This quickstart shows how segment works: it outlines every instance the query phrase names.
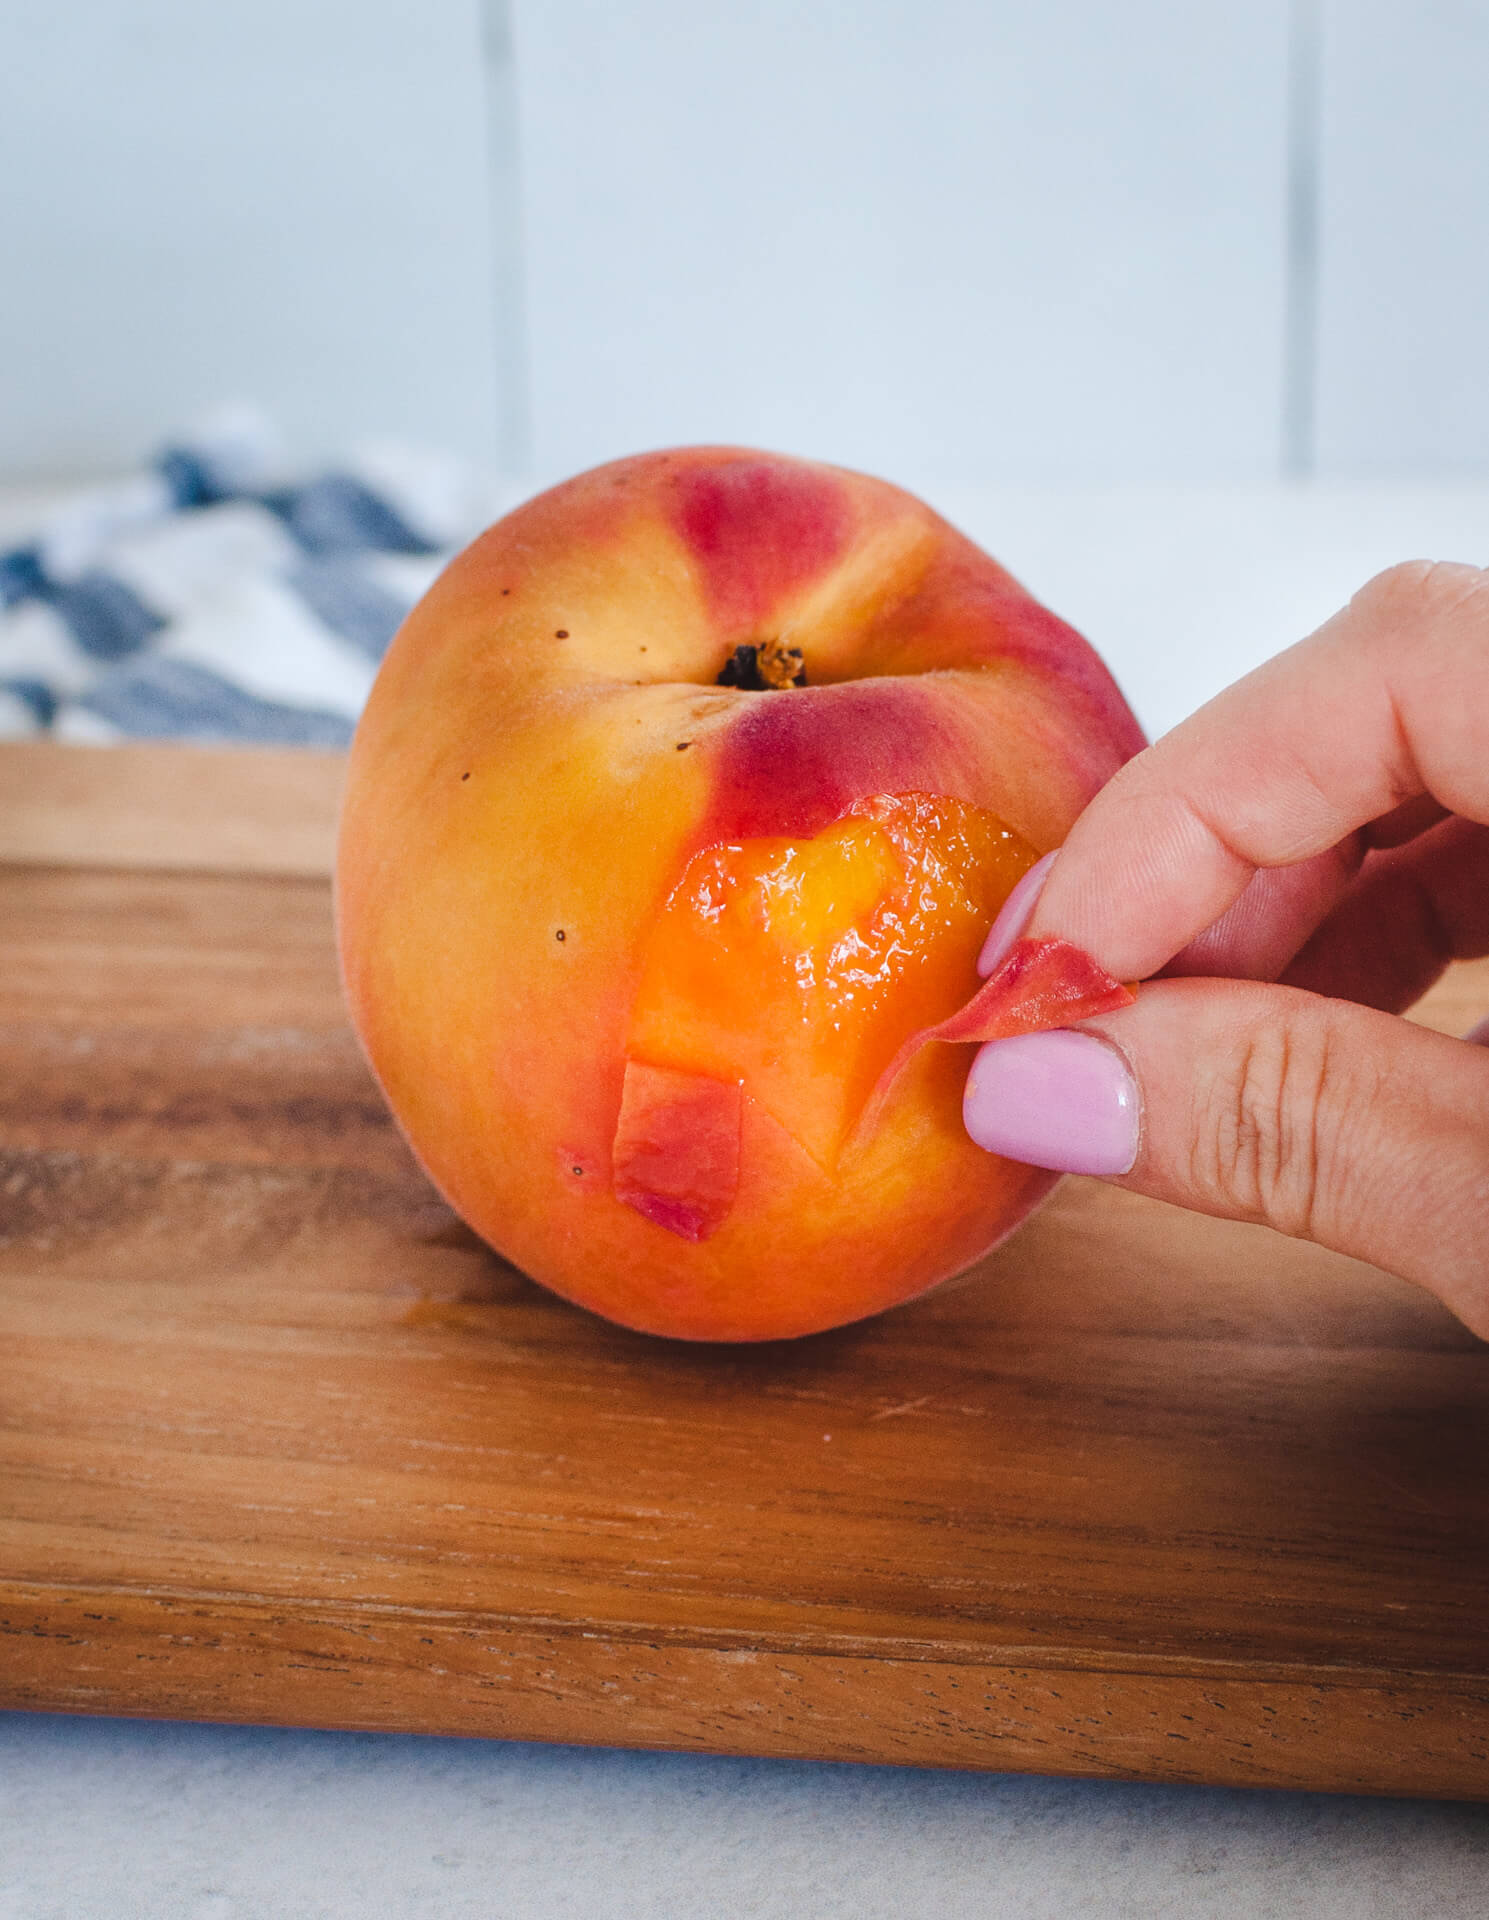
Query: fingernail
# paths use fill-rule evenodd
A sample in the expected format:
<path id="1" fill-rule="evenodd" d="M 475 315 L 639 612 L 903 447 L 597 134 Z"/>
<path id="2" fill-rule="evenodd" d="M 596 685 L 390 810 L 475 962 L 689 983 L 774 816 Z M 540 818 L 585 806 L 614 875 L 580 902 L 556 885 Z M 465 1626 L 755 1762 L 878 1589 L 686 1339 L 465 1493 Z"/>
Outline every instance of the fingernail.
<path id="1" fill-rule="evenodd" d="M 1057 1030 L 988 1042 L 976 1056 L 964 1095 L 964 1123 L 975 1144 L 1009 1159 L 1057 1171 L 1101 1175 L 1125 1174 L 1135 1162 L 1139 1136 L 1139 1094 L 1122 1054 L 1104 1040 L 1076 1030 Z"/>
<path id="2" fill-rule="evenodd" d="M 1009 894 L 987 936 L 978 961 L 978 974 L 986 979 L 992 973 L 1027 926 L 1058 849 L 1038 860 L 1019 880 Z"/>
<path id="3" fill-rule="evenodd" d="M 1489 1047 L 1489 1017 L 1477 1023 L 1464 1037 L 1467 1041 L 1473 1044 Z"/>

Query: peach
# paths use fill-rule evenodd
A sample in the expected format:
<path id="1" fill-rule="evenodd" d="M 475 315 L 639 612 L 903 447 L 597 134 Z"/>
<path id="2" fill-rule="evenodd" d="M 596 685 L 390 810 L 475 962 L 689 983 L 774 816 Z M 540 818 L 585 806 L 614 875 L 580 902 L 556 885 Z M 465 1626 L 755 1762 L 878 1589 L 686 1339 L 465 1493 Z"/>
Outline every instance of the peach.
<path id="1" fill-rule="evenodd" d="M 987 925 L 1020 877 L 1143 739 L 1114 682 L 1088 645 L 928 507 L 886 483 L 823 465 L 739 449 L 696 448 L 624 459 L 553 488 L 500 521 L 453 562 L 405 623 L 381 670 L 353 745 L 338 862 L 338 923 L 347 1000 L 369 1060 L 414 1151 L 454 1208 L 502 1254 L 558 1293 L 634 1328 L 697 1340 L 754 1340 L 811 1333 L 880 1310 L 964 1269 L 1017 1224 L 1053 1184 L 1050 1174 L 986 1156 L 963 1133 L 961 1086 L 984 1012 L 1008 988 L 990 983 L 961 1021 Z M 1045 997 L 1064 964 L 1053 949 L 1017 962 Z M 1063 1018 L 1095 1010 L 1110 981 L 1072 987 Z"/>

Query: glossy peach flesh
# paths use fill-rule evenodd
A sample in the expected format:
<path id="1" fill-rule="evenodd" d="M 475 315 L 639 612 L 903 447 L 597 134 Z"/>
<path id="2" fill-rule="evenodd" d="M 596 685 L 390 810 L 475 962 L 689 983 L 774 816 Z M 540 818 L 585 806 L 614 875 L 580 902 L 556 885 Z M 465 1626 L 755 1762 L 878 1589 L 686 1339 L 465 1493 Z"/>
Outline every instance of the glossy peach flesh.
<path id="1" fill-rule="evenodd" d="M 838 821 L 811 837 L 769 836 L 706 848 L 693 857 L 648 934 L 627 1039 L 628 1060 L 742 1086 L 800 1144 L 823 1171 L 831 1174 L 876 1082 L 908 1037 L 954 1012 L 976 987 L 975 961 L 988 924 L 1036 851 L 986 811 L 942 796 L 910 792 L 860 800 Z"/>

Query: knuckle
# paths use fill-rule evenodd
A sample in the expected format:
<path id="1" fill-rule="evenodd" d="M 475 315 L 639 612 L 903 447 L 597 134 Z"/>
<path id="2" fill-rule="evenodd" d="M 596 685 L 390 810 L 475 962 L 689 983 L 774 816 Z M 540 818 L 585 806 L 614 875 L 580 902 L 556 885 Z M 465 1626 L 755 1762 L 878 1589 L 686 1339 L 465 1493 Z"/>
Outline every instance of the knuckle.
<path id="1" fill-rule="evenodd" d="M 1230 1213 L 1268 1224 L 1296 1238 L 1317 1238 L 1329 1207 L 1330 1169 L 1328 1143 L 1335 1133 L 1338 1110 L 1350 1097 L 1340 1049 L 1332 1042 L 1329 1023 L 1288 1011 L 1279 1016 L 1274 1009 L 1253 1021 L 1224 1073 L 1217 1074 L 1209 1087 L 1203 1123 L 1197 1131 L 1194 1179 Z"/>

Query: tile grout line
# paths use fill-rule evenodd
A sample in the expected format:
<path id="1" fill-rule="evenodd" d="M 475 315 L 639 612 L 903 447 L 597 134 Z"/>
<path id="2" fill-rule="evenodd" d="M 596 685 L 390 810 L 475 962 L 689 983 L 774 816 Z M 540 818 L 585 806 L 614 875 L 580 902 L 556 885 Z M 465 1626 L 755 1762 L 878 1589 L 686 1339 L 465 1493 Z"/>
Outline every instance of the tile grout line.
<path id="1" fill-rule="evenodd" d="M 1320 0 L 1290 0 L 1286 84 L 1285 242 L 1286 248 L 1283 336 L 1282 471 L 1294 482 L 1313 478 L 1316 466 L 1316 393 L 1320 167 L 1321 37 Z"/>

